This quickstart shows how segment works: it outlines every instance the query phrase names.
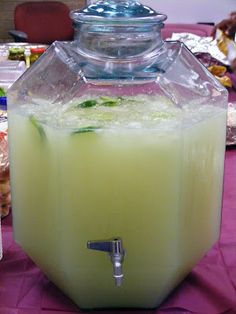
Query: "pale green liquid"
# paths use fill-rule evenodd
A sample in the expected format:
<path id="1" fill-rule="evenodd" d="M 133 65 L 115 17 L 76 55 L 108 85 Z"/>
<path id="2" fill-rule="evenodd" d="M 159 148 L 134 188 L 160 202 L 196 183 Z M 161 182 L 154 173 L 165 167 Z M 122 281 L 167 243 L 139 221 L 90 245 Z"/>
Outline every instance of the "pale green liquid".
<path id="1" fill-rule="evenodd" d="M 225 136 L 225 113 L 220 109 L 214 109 L 214 115 L 183 129 L 162 126 L 158 128 L 140 126 L 135 128 L 110 128 L 89 133 L 72 134 L 68 128 L 53 128 L 45 124 L 46 139 L 42 140 L 37 129 L 29 122 L 29 118 L 15 111 L 9 112 L 12 198 L 13 202 L 15 239 L 56 285 L 82 308 L 117 307 L 131 307 L 152 308 L 158 305 L 187 274 L 218 238 L 220 222 L 221 200 Z M 120 288 L 115 287 L 110 259 L 107 253 L 87 250 L 87 241 L 108 239 L 113 237 L 121 237 L 126 251 L 123 265 L 124 281 Z"/>

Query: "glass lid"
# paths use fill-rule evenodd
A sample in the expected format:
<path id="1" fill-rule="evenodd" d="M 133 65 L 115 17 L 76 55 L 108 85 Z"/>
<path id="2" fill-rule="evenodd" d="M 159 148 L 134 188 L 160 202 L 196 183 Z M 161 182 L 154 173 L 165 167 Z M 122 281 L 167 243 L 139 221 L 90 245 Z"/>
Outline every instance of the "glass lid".
<path id="1" fill-rule="evenodd" d="M 134 0 L 99 0 L 94 3 L 88 6 L 81 10 L 76 10 L 71 12 L 71 18 L 76 22 L 99 22 L 110 23 L 112 20 L 112 23 L 120 23 L 125 22 L 130 24 L 139 23 L 153 23 L 151 24 L 161 23 L 168 18 L 164 14 L 157 12 L 150 8 Z"/>

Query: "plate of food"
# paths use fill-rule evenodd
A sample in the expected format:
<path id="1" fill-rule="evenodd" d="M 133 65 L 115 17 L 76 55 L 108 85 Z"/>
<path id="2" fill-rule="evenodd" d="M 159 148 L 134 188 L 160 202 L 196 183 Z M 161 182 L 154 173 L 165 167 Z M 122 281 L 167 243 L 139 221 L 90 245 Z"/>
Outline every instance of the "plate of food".
<path id="1" fill-rule="evenodd" d="M 236 145 L 236 102 L 233 102 L 228 104 L 228 108 L 227 125 L 226 140 L 226 144 L 227 146 Z"/>

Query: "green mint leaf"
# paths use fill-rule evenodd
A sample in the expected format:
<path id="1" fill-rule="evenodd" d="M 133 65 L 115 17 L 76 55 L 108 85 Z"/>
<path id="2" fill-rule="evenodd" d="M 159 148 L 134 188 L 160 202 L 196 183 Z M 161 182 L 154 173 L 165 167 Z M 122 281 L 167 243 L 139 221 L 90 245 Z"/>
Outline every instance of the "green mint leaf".
<path id="1" fill-rule="evenodd" d="M 71 133 L 73 135 L 83 133 L 94 132 L 95 130 L 100 129 L 100 127 L 94 126 L 88 126 L 86 127 L 82 127 L 76 130 Z"/>
<path id="2" fill-rule="evenodd" d="M 39 122 L 35 117 L 31 115 L 29 118 L 30 123 L 36 128 L 39 134 L 42 141 L 44 141 L 46 138 L 46 134 L 43 127 L 42 126 Z"/>
<path id="3" fill-rule="evenodd" d="M 76 107 L 83 108 L 87 108 L 95 106 L 97 103 L 97 101 L 95 100 L 87 100 L 83 102 L 78 104 Z"/>
<path id="4" fill-rule="evenodd" d="M 118 102 L 110 101 L 112 102 L 104 102 L 100 104 L 103 106 L 111 107 L 119 105 L 118 104 Z"/>
<path id="5" fill-rule="evenodd" d="M 114 98 L 106 96 L 101 96 L 100 98 L 101 102 L 100 104 L 104 106 L 108 106 L 111 107 L 119 105 L 121 100 L 120 98 Z"/>

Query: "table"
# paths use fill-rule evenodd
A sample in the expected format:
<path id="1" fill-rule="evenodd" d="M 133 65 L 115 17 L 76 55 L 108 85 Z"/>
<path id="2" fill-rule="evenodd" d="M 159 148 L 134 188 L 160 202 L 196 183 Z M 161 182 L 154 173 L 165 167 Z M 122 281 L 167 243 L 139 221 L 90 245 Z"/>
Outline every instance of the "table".
<path id="1" fill-rule="evenodd" d="M 226 150 L 222 223 L 220 240 L 196 266 L 188 276 L 158 309 L 141 311 L 117 310 L 112 312 L 114 314 L 122 313 L 123 314 L 173 314 L 177 313 L 218 314 L 223 313 L 232 314 L 236 314 L 236 147 Z M 3 219 L 3 239 L 4 257 L 0 264 L 0 314 L 60 314 L 87 313 L 80 310 L 61 292 L 51 283 L 26 255 L 14 241 L 12 235 L 11 215 Z M 90 313 L 111 313 L 110 310 L 105 311 L 93 311 Z"/>

